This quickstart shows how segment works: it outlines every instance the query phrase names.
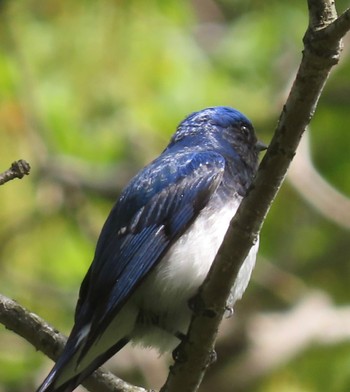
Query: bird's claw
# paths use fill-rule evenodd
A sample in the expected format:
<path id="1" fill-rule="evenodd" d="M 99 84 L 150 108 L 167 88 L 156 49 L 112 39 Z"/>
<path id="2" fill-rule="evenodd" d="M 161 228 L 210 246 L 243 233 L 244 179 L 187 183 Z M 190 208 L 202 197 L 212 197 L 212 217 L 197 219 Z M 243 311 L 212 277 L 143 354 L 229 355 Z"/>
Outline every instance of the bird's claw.
<path id="1" fill-rule="evenodd" d="M 183 363 L 187 361 L 187 354 L 185 353 L 184 346 L 184 341 L 182 340 L 180 344 L 173 350 L 172 355 L 174 361 L 178 362 Z"/>
<path id="2" fill-rule="evenodd" d="M 227 305 L 225 308 L 225 317 L 227 318 L 231 318 L 233 316 L 234 312 L 234 308 L 231 306 Z"/>

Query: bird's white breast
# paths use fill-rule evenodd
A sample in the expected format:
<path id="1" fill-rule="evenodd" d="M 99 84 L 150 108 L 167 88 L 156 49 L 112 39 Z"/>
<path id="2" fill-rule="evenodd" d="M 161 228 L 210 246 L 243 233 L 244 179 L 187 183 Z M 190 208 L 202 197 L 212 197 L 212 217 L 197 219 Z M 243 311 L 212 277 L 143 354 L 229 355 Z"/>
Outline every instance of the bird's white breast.
<path id="1" fill-rule="evenodd" d="M 239 205 L 239 201 L 235 200 L 225 205 L 218 210 L 218 206 L 214 205 L 215 201 L 211 202 L 200 214 L 188 231 L 174 244 L 159 267 L 157 273 L 157 277 L 162 285 L 171 296 L 175 292 L 177 296 L 183 296 L 194 295 L 197 290 L 204 280 L 208 272 L 222 242 L 229 225 L 231 219 L 234 215 Z"/>
<path id="2" fill-rule="evenodd" d="M 150 323 L 136 326 L 132 336 L 134 342 L 149 346 L 159 347 L 160 352 L 171 350 L 178 344 L 178 340 L 170 336 L 177 332 L 186 333 L 191 315 L 187 301 L 194 296 L 207 275 L 226 233 L 231 220 L 238 208 L 240 200 L 234 199 L 228 203 L 222 203 L 219 198 L 214 198 L 202 211 L 187 232 L 180 237 L 135 294 L 133 304 L 140 309 L 145 316 L 150 318 L 155 317 L 159 320 L 159 327 Z M 240 298 L 247 287 L 254 264 L 258 245 L 256 244 L 251 250 L 240 270 L 227 305 L 232 307 L 235 301 Z"/>
<path id="3" fill-rule="evenodd" d="M 240 200 L 234 199 L 228 203 L 224 203 L 220 209 L 221 200 L 214 198 L 201 212 L 193 224 L 185 234 L 181 236 L 171 248 L 152 274 L 147 279 L 142 290 L 142 294 L 148 306 L 153 304 L 157 311 L 173 309 L 178 303 L 180 307 L 194 295 L 206 277 L 227 231 L 230 222 L 240 204 Z M 251 251 L 240 271 L 233 290 L 235 300 L 241 297 L 248 283 L 255 261 L 255 257 L 257 249 L 257 244 Z"/>

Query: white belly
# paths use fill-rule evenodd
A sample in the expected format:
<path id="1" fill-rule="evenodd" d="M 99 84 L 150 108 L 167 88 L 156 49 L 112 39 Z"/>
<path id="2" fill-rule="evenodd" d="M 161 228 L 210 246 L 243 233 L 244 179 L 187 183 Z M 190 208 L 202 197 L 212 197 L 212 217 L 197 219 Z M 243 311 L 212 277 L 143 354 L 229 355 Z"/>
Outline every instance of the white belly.
<path id="1" fill-rule="evenodd" d="M 154 276 L 151 283 L 153 287 L 150 291 L 154 291 L 157 296 L 157 306 L 169 308 L 169 303 L 173 303 L 174 299 L 181 300 L 187 300 L 195 294 L 207 275 L 228 228 L 231 219 L 234 215 L 239 205 L 239 201 L 232 201 L 230 205 L 226 205 L 218 212 L 213 213 L 212 208 L 210 204 L 203 210 L 190 228 L 171 248 L 165 257 L 155 271 Z"/>
<path id="2" fill-rule="evenodd" d="M 191 314 L 188 305 L 188 300 L 194 296 L 207 275 L 225 235 L 227 231 L 229 224 L 239 205 L 239 201 L 235 200 L 221 208 L 221 212 L 217 212 L 218 202 L 214 200 L 203 210 L 190 228 L 171 248 L 164 258 L 142 285 L 135 296 L 133 303 L 144 311 L 154 315 L 164 315 L 163 321 L 169 331 L 186 333 Z M 158 328 L 146 328 L 142 326 L 135 330 L 134 338 L 138 341 L 142 340 L 143 345 L 161 346 L 160 351 L 166 350 L 178 344 L 178 340 L 169 338 L 169 334 L 165 334 Z M 252 249 L 240 270 L 231 294 L 229 302 L 230 306 L 241 297 L 248 284 L 254 264 L 258 243 Z M 215 214 L 212 207 L 213 203 L 216 209 Z"/>

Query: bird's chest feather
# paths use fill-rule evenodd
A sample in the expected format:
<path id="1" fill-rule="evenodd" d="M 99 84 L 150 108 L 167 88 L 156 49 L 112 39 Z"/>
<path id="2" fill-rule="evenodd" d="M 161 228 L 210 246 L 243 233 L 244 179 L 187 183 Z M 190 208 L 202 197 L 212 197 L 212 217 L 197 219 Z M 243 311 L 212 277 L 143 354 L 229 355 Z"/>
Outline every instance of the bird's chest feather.
<path id="1" fill-rule="evenodd" d="M 166 312 L 170 309 L 175 310 L 183 306 L 196 292 L 204 280 L 209 270 L 228 228 L 230 221 L 234 215 L 241 200 L 233 199 L 228 203 L 223 204 L 219 198 L 213 198 L 209 203 L 201 212 L 195 221 L 187 231 L 178 240 L 171 248 L 156 268 L 146 280 L 143 285 L 139 299 L 142 303 L 141 306 L 155 312 Z"/>

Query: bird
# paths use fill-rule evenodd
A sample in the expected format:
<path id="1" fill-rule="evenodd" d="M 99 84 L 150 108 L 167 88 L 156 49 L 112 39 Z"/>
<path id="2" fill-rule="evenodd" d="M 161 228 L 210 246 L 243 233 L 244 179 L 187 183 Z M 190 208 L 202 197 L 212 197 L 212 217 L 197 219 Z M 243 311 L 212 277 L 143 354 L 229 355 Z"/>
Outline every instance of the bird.
<path id="1" fill-rule="evenodd" d="M 175 349 L 186 334 L 192 312 L 188 303 L 194 297 L 209 271 L 231 221 L 257 173 L 259 153 L 267 147 L 257 139 L 253 125 L 247 117 L 237 110 L 226 106 L 214 106 L 192 113 L 180 123 L 165 150 L 134 177 L 120 194 L 103 227 L 97 243 L 93 260 L 81 285 L 76 307 L 73 327 L 62 353 L 37 392 L 71 392 L 96 369 L 130 342 L 146 347 L 156 347 L 161 353 Z M 255 262 L 258 246 L 258 240 L 250 251 L 240 269 L 231 292 L 229 302 L 230 308 L 241 298 L 248 284 Z"/>

